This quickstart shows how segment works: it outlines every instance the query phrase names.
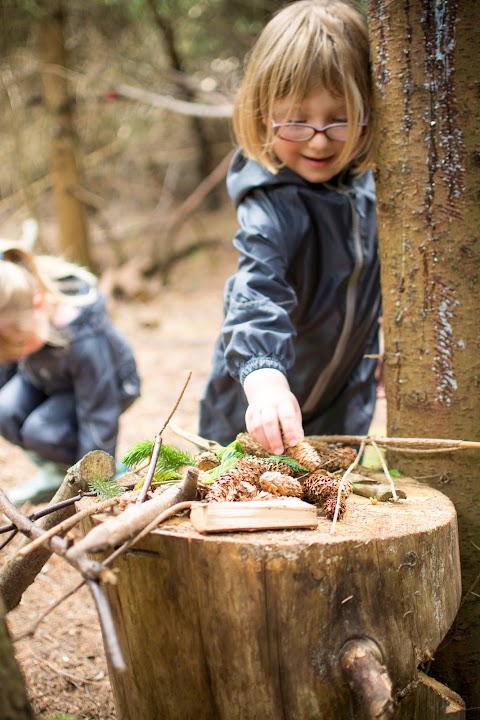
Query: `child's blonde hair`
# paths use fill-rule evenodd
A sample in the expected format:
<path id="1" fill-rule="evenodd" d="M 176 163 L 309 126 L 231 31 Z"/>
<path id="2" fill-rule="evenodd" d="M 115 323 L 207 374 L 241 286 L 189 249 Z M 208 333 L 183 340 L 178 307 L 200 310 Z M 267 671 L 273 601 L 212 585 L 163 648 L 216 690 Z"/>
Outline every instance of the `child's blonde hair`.
<path id="1" fill-rule="evenodd" d="M 364 171 L 372 164 L 374 131 L 371 113 L 371 80 L 368 30 L 365 18 L 357 4 L 348 0 L 297 0 L 277 12 L 264 28 L 250 54 L 245 74 L 234 107 L 233 126 L 236 139 L 245 154 L 260 163 L 273 173 L 277 173 L 281 164 L 271 148 L 274 137 L 271 125 L 274 115 L 275 100 L 288 98 L 292 107 L 301 103 L 314 87 L 321 86 L 333 95 L 345 98 L 348 123 L 353 127 L 368 119 L 368 124 L 360 138 L 352 132 L 339 158 L 339 165 L 345 166 L 353 161 L 357 174 Z"/>
<path id="2" fill-rule="evenodd" d="M 7 246 L 0 242 L 0 363 L 18 359 L 27 340 L 35 328 L 35 319 L 34 310 L 36 297 L 41 296 L 51 309 L 60 303 L 67 303 L 78 307 L 90 304 L 96 295 L 96 277 L 85 269 L 59 258 L 48 256 L 35 256 L 26 249 L 15 246 Z M 92 288 L 92 292 L 76 296 L 65 295 L 56 288 L 55 281 L 70 276 L 80 278 Z M 66 344 L 61 335 L 52 325 L 47 341 L 59 345 Z"/>

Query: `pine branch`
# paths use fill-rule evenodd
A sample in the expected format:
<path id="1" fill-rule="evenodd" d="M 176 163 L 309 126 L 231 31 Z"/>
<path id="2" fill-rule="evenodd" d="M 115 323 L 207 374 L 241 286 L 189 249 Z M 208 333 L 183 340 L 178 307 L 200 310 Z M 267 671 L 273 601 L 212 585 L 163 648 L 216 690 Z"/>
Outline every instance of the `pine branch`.
<path id="1" fill-rule="evenodd" d="M 101 498 L 105 500 L 113 498 L 125 492 L 125 490 L 115 479 L 106 479 L 101 476 L 95 476 L 88 484 L 89 490 L 96 493 Z"/>

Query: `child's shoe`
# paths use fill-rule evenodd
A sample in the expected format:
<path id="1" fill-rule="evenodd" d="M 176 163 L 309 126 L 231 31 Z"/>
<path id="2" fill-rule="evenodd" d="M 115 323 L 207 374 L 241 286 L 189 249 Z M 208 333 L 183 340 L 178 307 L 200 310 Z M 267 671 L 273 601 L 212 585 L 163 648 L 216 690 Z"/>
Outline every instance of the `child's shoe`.
<path id="1" fill-rule="evenodd" d="M 31 479 L 13 488 L 7 493 L 10 500 L 15 506 L 19 507 L 28 502 L 34 505 L 49 502 L 55 494 L 62 483 L 68 470 L 68 466 L 48 461 L 44 461 L 42 465 L 42 469 Z"/>

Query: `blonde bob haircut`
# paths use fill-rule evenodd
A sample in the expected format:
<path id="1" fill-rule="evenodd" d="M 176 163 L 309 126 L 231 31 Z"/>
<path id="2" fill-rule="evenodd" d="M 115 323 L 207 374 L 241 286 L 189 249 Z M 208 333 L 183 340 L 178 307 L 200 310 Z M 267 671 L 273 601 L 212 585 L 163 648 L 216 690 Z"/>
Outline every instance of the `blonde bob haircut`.
<path id="1" fill-rule="evenodd" d="M 315 87 L 319 86 L 334 95 L 345 99 L 348 123 L 353 127 L 368 119 L 367 127 L 361 135 L 351 133 L 339 158 L 339 170 L 352 163 L 356 173 L 363 173 L 373 163 L 373 144 L 374 130 L 371 111 L 372 84 L 371 79 L 368 31 L 366 20 L 357 4 L 348 0 L 297 0 L 279 10 L 266 25 L 249 55 L 246 70 L 234 105 L 233 126 L 236 139 L 246 156 L 254 159 L 273 173 L 277 173 L 281 165 L 272 148 L 274 137 L 271 126 L 276 100 L 289 99 L 293 111 Z"/>
<path id="2" fill-rule="evenodd" d="M 11 245 L 7 246 L 0 241 L 0 362 L 14 361 L 18 359 L 27 340 L 35 328 L 36 317 L 34 311 L 36 299 L 41 296 L 52 316 L 56 305 L 61 304 L 70 304 L 78 307 L 92 303 L 97 294 L 95 276 L 83 268 L 59 258 L 50 256 L 35 256 L 29 251 L 21 247 Z M 73 276 L 82 279 L 91 287 L 91 291 L 79 296 L 70 296 L 59 292 L 55 285 L 55 280 Z M 65 345 L 65 340 L 52 324 L 48 336 L 45 340 L 55 345 Z"/>

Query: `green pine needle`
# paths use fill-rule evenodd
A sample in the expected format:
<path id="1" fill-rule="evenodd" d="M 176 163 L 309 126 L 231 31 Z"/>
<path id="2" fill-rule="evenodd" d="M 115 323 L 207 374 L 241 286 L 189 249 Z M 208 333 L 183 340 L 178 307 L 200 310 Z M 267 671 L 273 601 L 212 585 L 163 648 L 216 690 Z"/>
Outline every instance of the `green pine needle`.
<path id="1" fill-rule="evenodd" d="M 186 465 L 194 466 L 195 462 L 193 455 L 185 451 L 166 444 L 162 444 L 160 451 L 156 469 L 156 473 L 160 473 L 166 470 L 178 470 L 179 467 Z M 141 463 L 149 460 L 154 446 L 154 442 L 150 440 L 144 440 L 135 444 L 131 449 L 126 452 L 122 458 L 122 463 L 131 468 L 137 466 Z"/>
<path id="2" fill-rule="evenodd" d="M 153 450 L 154 442 L 150 440 L 144 440 L 137 443 L 125 453 L 121 460 L 121 462 L 131 468 L 135 467 L 143 461 L 149 458 Z"/>
<path id="3" fill-rule="evenodd" d="M 191 466 L 195 464 L 195 461 L 193 455 L 185 451 L 169 445 L 163 444 L 160 451 L 159 460 L 158 464 L 166 468 L 173 468 L 177 469 L 182 466 L 186 465 Z"/>
<path id="4" fill-rule="evenodd" d="M 234 447 L 227 446 L 222 452 L 217 454 L 221 459 L 220 465 L 205 472 L 202 476 L 202 483 L 208 485 L 212 484 L 214 482 L 224 473 L 235 468 L 238 462 L 238 460 L 244 456 L 243 450 L 239 451 Z"/>
<path id="5" fill-rule="evenodd" d="M 123 493 L 126 490 L 113 479 L 107 480 L 101 476 L 96 476 L 92 481 L 88 483 L 89 490 L 96 493 L 100 497 L 105 500 L 115 497 Z"/>
<path id="6" fill-rule="evenodd" d="M 159 472 L 155 472 L 153 480 L 154 483 L 176 482 L 182 479 L 182 474 L 175 470 L 171 469 L 165 469 Z"/>
<path id="7" fill-rule="evenodd" d="M 306 468 L 300 464 L 294 459 L 288 456 L 283 455 L 279 455 L 269 454 L 268 458 L 278 462 L 281 462 L 291 467 L 294 472 L 300 475 L 308 472 L 307 468 Z"/>

